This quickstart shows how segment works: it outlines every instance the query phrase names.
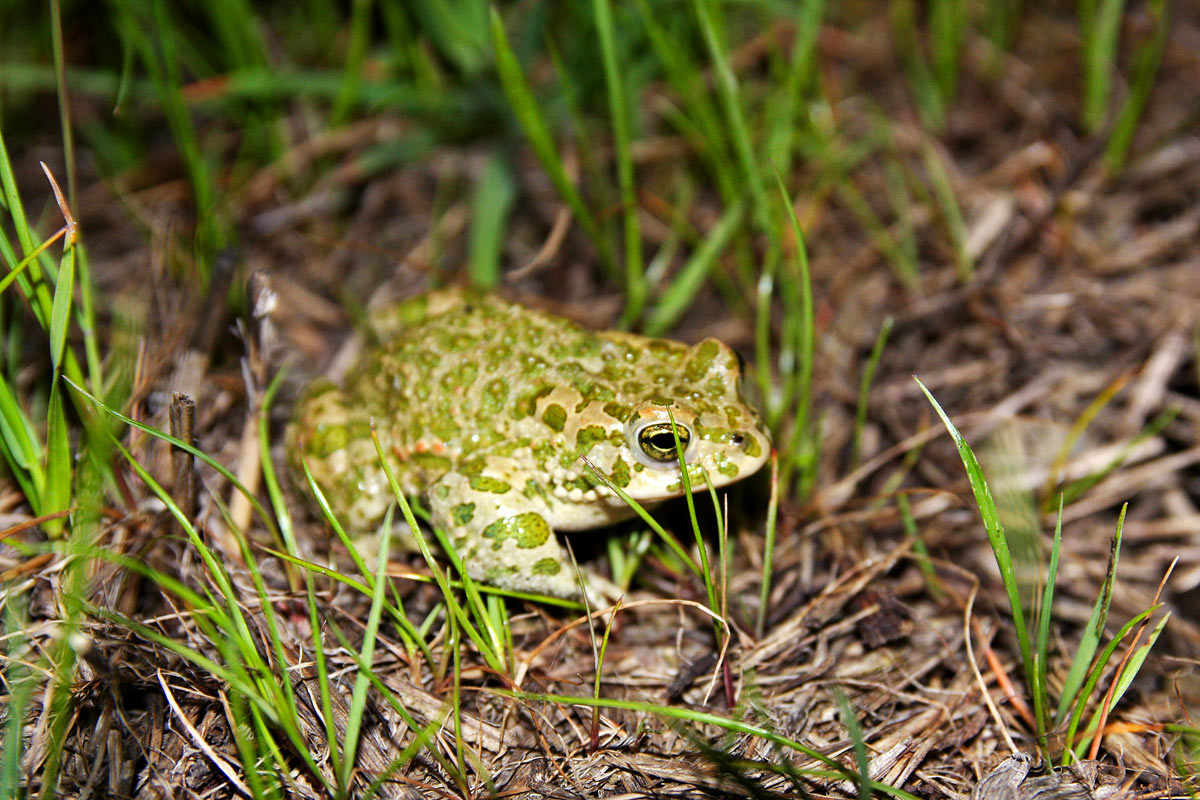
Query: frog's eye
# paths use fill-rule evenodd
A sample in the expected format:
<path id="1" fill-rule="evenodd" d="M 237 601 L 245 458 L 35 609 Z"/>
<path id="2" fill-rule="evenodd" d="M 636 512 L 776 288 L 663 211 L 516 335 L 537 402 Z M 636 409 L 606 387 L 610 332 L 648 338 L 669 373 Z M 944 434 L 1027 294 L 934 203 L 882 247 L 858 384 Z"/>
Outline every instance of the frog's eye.
<path id="1" fill-rule="evenodd" d="M 660 421 L 647 424 L 636 431 L 636 453 L 641 461 L 649 466 L 670 466 L 678 463 L 675 438 L 670 421 Z M 686 453 L 692 437 L 691 431 L 684 425 L 677 422 L 675 426 L 681 448 Z"/>

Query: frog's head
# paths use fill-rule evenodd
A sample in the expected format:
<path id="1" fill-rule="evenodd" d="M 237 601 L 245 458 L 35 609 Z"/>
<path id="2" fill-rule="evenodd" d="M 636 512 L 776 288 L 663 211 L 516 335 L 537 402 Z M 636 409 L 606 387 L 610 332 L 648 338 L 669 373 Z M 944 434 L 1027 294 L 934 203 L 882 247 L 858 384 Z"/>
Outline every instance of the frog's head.
<path id="1" fill-rule="evenodd" d="M 740 396 L 740 365 L 735 352 L 715 339 L 707 339 L 689 348 L 682 347 L 670 369 L 650 370 L 640 376 L 642 388 L 637 395 L 623 397 L 622 419 L 608 419 L 609 434 L 589 453 L 589 459 L 635 500 L 652 502 L 683 494 L 677 446 L 682 449 L 693 491 L 705 489 L 705 472 L 714 486 L 721 486 L 745 478 L 758 470 L 769 456 L 771 444 L 757 413 Z"/>

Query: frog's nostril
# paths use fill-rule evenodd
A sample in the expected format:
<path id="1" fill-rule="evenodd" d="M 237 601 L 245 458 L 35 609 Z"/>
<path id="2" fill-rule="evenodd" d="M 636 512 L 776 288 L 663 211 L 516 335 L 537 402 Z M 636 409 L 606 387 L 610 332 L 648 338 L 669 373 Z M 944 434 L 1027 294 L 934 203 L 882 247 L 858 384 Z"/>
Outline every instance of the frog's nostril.
<path id="1" fill-rule="evenodd" d="M 745 440 L 745 435 L 738 433 L 732 434 L 730 439 L 731 443 L 735 445 L 739 445 L 743 444 Z"/>

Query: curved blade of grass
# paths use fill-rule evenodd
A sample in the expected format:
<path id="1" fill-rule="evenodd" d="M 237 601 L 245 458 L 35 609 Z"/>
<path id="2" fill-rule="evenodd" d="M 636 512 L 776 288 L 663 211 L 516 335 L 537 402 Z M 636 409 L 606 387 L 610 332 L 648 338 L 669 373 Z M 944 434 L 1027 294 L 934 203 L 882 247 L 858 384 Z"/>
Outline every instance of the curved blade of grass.
<path id="1" fill-rule="evenodd" d="M 1116 684 L 1110 701 L 1095 710 L 1090 721 L 1074 751 L 1077 757 L 1082 757 L 1085 745 L 1094 737 L 1103 733 L 1098 733 L 1101 722 L 1118 703 L 1136 676 L 1171 616 L 1169 611 L 1157 624 L 1146 642 L 1135 649 L 1115 679 Z"/>
<path id="2" fill-rule="evenodd" d="M 1056 725 L 1061 723 L 1079 694 L 1090 665 L 1104 632 L 1119 560 L 1124 518 L 1128 507 L 1128 502 L 1121 509 L 1110 545 L 1109 558 L 1104 582 L 1095 602 L 1087 625 L 1083 628 L 1080 641 L 1065 679 L 1054 719 Z M 1080 704 L 1086 701 L 1086 694 L 1078 699 Z"/>
<path id="3" fill-rule="evenodd" d="M 1104 648 L 1090 671 L 1073 709 L 1064 739 L 1063 765 L 1067 764 L 1069 755 L 1074 753 L 1075 735 L 1088 701 L 1108 662 L 1123 639 L 1131 633 L 1135 627 L 1148 618 L 1162 606 L 1156 605 L 1144 610 L 1127 622 Z"/>
<path id="4" fill-rule="evenodd" d="M 645 327 L 646 335 L 657 336 L 669 330 L 686 312 L 695 298 L 697 292 L 742 224 L 745 204 L 738 202 L 726 210 L 700 246 L 689 258 L 676 275 L 649 317 Z"/>
<path id="5" fill-rule="evenodd" d="M 726 124 L 745 184 L 749 191 L 752 201 L 752 217 L 759 228 L 774 239 L 778 239 L 778 229 L 770 223 L 770 212 L 764 180 L 755 158 L 750 131 L 745 117 L 736 76 L 733 72 L 709 7 L 711 0 L 693 0 L 693 10 L 706 45 L 714 74 L 717 93 L 726 118 Z"/>
<path id="6" fill-rule="evenodd" d="M 509 163 L 498 153 L 491 153 L 475 184 L 471 202 L 471 214 L 469 226 L 469 240 L 468 271 L 473 285 L 489 289 L 495 288 L 501 281 L 500 262 L 507 231 L 507 221 L 516 196 L 516 187 Z"/>
<path id="7" fill-rule="evenodd" d="M 653 530 L 688 567 L 694 574 L 701 575 L 701 569 L 696 563 L 686 552 L 679 541 L 662 527 L 643 507 L 620 487 L 613 483 L 609 477 L 588 460 L 586 456 L 581 456 L 580 459 L 591 473 L 602 483 L 610 489 L 625 503 Z"/>
<path id="8" fill-rule="evenodd" d="M 1047 716 L 1048 710 L 1048 696 L 1047 665 L 1049 633 L 1061 545 L 1063 502 L 1060 495 L 1060 501 L 1041 603 L 1037 610 L 1037 630 L 1035 648 L 1035 679 L 1033 689 L 1035 716 L 1039 726 L 1039 745 L 1043 753 L 1048 751 L 1046 737 L 1049 727 Z"/>
<path id="9" fill-rule="evenodd" d="M 998 509 L 989 489 L 981 468 L 972 450 L 940 405 L 920 380 L 914 377 L 919 386 L 951 435 L 962 461 L 994 555 L 1008 599 L 1014 628 L 1021 654 L 1026 681 L 1031 690 L 1036 680 L 1029 630 L 1025 621 L 1020 599 L 1020 592 L 1006 535 L 1001 523 Z"/>
<path id="10" fill-rule="evenodd" d="M 618 181 L 621 198 L 624 240 L 626 307 L 621 319 L 628 324 L 639 317 L 648 294 L 648 288 L 645 283 L 638 205 L 631 148 L 632 122 L 627 96 L 626 77 L 618 63 L 616 41 L 610 0 L 592 0 L 591 4 L 599 42 L 612 129 Z"/>
<path id="11" fill-rule="evenodd" d="M 508 40 L 503 21 L 498 11 L 493 7 L 490 12 L 492 38 L 498 75 L 506 97 L 539 162 L 546 171 L 559 194 L 568 205 L 586 233 L 600 251 L 605 261 L 612 263 L 611 250 L 597 223 L 574 184 L 567 175 L 566 167 L 558 154 L 549 128 Z"/>

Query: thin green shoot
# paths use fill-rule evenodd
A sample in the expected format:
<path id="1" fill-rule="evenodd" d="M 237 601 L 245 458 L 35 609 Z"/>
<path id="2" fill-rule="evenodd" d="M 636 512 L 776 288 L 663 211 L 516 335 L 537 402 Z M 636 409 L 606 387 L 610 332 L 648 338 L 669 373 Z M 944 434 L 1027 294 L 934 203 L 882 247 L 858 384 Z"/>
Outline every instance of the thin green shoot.
<path id="1" fill-rule="evenodd" d="M 1080 693 L 1094 656 L 1104 632 L 1115 583 L 1119 561 L 1124 519 L 1129 504 L 1125 504 L 1121 509 L 1110 545 L 1108 562 L 1104 582 L 1095 602 L 1087 624 L 1084 628 L 1071 665 L 1065 678 L 1054 720 L 1056 725 L 1063 722 L 1072 706 L 1080 707 L 1087 701 L 1088 693 Z"/>
<path id="2" fill-rule="evenodd" d="M 949 176 L 941 157 L 932 143 L 926 139 L 923 150 L 924 163 L 942 218 L 946 225 L 956 256 L 955 268 L 962 283 L 969 284 L 974 277 L 974 265 L 968 250 L 968 231 Z"/>
<path id="3" fill-rule="evenodd" d="M 1059 506 L 1041 602 L 1037 608 L 1034 664 L 1035 670 L 1034 681 L 1031 688 L 1034 702 L 1034 714 L 1039 726 L 1038 735 L 1039 748 L 1043 753 L 1048 752 L 1048 648 L 1050 627 L 1061 547 L 1063 500 L 1060 495 Z"/>
<path id="4" fill-rule="evenodd" d="M 509 162 L 497 153 L 492 153 L 488 158 L 475 183 L 472 195 L 469 234 L 468 272 L 472 285 L 492 290 L 499 285 L 501 278 L 501 257 L 507 233 L 509 216 L 516 198 L 516 183 Z"/>
<path id="5" fill-rule="evenodd" d="M 1014 632 L 1017 638 L 1027 685 L 1032 687 L 1036 679 L 1030 634 L 1022 608 L 1019 585 L 1015 572 L 1007 538 L 997 508 L 979 464 L 972 450 L 940 405 L 919 379 L 914 378 L 952 437 L 964 466 L 992 550 L 1008 597 Z"/>
<path id="6" fill-rule="evenodd" d="M 1063 765 L 1067 764 L 1073 755 L 1077 729 L 1087 705 L 1087 701 L 1091 696 L 1104 670 L 1116 649 L 1135 627 L 1153 615 L 1161 607 L 1156 605 L 1144 610 L 1127 622 L 1101 651 L 1094 665 L 1088 674 L 1079 695 L 1079 699 L 1075 704 L 1068 722 L 1064 742 Z"/>
<path id="7" fill-rule="evenodd" d="M 535 155 L 560 195 L 570 208 L 585 232 L 597 247 L 606 262 L 612 264 L 611 249 L 598 224 L 567 172 L 566 166 L 557 151 L 551 129 L 524 75 L 519 62 L 508 40 L 503 21 L 496 9 L 491 8 L 491 32 L 498 76 L 508 102 L 533 150 Z"/>
<path id="8" fill-rule="evenodd" d="M 1104 153 L 1104 164 L 1110 173 L 1116 173 L 1124 164 L 1153 87 L 1165 48 L 1168 32 L 1168 13 L 1166 0 L 1148 0 L 1142 11 L 1151 20 L 1153 32 L 1149 40 L 1139 44 L 1133 55 L 1132 76 L 1129 81 L 1129 92 L 1116 117 L 1111 134 Z"/>
<path id="9" fill-rule="evenodd" d="M 942 586 L 933 565 L 931 555 L 922 537 L 911 507 L 907 492 L 897 492 L 896 497 L 897 508 L 905 534 L 913 541 L 912 548 L 916 556 L 916 562 L 923 576 L 931 597 L 936 600 L 940 600 L 946 596 L 945 590 Z"/>
<path id="10" fill-rule="evenodd" d="M 647 335 L 658 336 L 671 329 L 687 311 L 704 281 L 718 264 L 718 259 L 741 228 L 745 209 L 739 201 L 727 209 L 706 237 L 700 247 L 691 254 L 660 298 L 644 327 Z"/>
<path id="11" fill-rule="evenodd" d="M 720 608 L 707 551 L 696 512 L 691 480 L 691 470 L 686 462 L 685 449 L 679 437 L 679 430 L 673 412 L 667 410 L 680 471 L 680 479 L 691 526 L 700 560 L 700 575 L 704 581 L 709 608 L 715 612 Z M 720 641 L 725 634 L 720 625 L 714 621 L 716 638 Z M 704 479 L 708 481 L 708 476 L 704 473 Z"/>
<path id="12" fill-rule="evenodd" d="M 725 118 L 725 122 L 745 185 L 749 190 L 752 202 L 752 218 L 758 228 L 773 238 L 777 238 L 777 230 L 770 222 L 770 210 L 762 174 L 758 167 L 751 142 L 753 138 L 745 116 L 738 83 L 720 38 L 718 28 L 711 9 L 712 0 L 693 0 L 692 7 L 706 46 L 714 74 L 717 93 Z"/>
<path id="13" fill-rule="evenodd" d="M 765 633 L 771 588 L 774 562 L 773 561 L 778 519 L 779 491 L 779 477 L 778 454 L 773 450 L 770 457 L 770 486 L 763 551 L 763 566 L 760 587 L 759 606 L 755 626 L 755 634 L 757 639 L 761 640 Z"/>
<path id="14" fill-rule="evenodd" d="M 592 0 L 591 6 L 597 32 L 612 130 L 614 151 L 622 211 L 625 264 L 625 276 L 626 308 L 621 320 L 627 325 L 640 316 L 648 294 L 643 273 L 642 239 L 639 218 L 640 209 L 636 192 L 632 151 L 632 115 L 627 97 L 626 76 L 618 59 L 611 0 Z"/>
<path id="15" fill-rule="evenodd" d="M 614 484 L 606 474 L 600 470 L 585 456 L 581 456 L 580 460 L 591 473 L 602 483 L 610 489 L 640 517 L 693 573 L 700 575 L 701 569 L 686 551 L 675 537 L 667 531 L 635 500 L 620 487 Z"/>
<path id="16" fill-rule="evenodd" d="M 795 320 L 792 340 L 797 363 L 795 371 L 791 371 L 787 394 L 795 400 L 792 435 L 789 451 L 794 457 L 787 462 L 783 480 L 785 486 L 791 486 L 790 464 L 796 463 L 799 473 L 801 493 L 806 494 L 814 484 L 819 444 L 811 425 L 811 399 L 815 352 L 815 315 L 811 276 L 804 235 L 793 203 L 784 186 L 782 176 L 775 171 L 776 184 L 779 194 L 787 210 L 795 245 L 795 256 L 791 263 L 794 271 L 784 283 L 784 288 L 793 287 L 799 290 L 791 300 L 788 317 Z"/>
<path id="17" fill-rule="evenodd" d="M 369 665 L 373 663 L 375 643 L 381 620 L 387 582 L 387 567 L 392 525 L 393 507 L 389 506 L 380 527 L 380 543 L 377 555 L 375 585 L 367 620 L 363 632 L 363 639 L 359 656 L 361 663 Z M 352 779 L 362 722 L 366 709 L 366 691 L 370 682 L 365 674 L 366 670 L 359 668 L 352 690 L 343 743 L 344 761 L 338 778 L 340 786 L 349 787 Z M 378 448 L 378 440 L 373 431 L 373 438 Z"/>
<path id="18" fill-rule="evenodd" d="M 852 462 L 855 466 L 861 463 L 862 455 L 862 438 L 866 423 L 870 391 L 884 349 L 894 324 L 894 318 L 890 314 L 883 320 L 860 378 L 855 415 L 854 429 L 852 441 Z"/>
<path id="19" fill-rule="evenodd" d="M 507 674 L 504 661 L 503 637 L 493 628 L 477 588 L 445 534 L 435 527 L 434 533 L 462 581 L 465 596 L 472 615 L 486 632 L 486 636 L 472 624 L 462 606 L 455 597 L 444 571 L 438 565 L 426 538 L 422 532 L 385 456 L 372 420 L 372 438 L 380 464 L 404 518 L 443 595 L 449 615 L 454 617 L 478 649 L 490 668 L 501 674 Z"/>
<path id="20" fill-rule="evenodd" d="M 607 618 L 601 640 L 597 646 L 591 614 L 592 610 L 588 609 L 588 628 L 593 648 L 594 668 L 593 696 L 598 702 L 601 698 L 601 692 L 604 660 L 611 632 L 622 604 L 624 598 L 618 598 Z M 598 746 L 599 716 L 602 707 L 598 704 L 593 707 L 591 723 L 590 742 L 590 750 L 595 751 Z"/>
<path id="21" fill-rule="evenodd" d="M 1111 105 L 1113 74 L 1116 65 L 1120 30 L 1125 0 L 1078 0 L 1079 25 L 1082 43 L 1083 75 L 1082 120 L 1086 132 L 1097 134 L 1105 124 Z"/>
<path id="22" fill-rule="evenodd" d="M 857 785 L 860 800 L 870 800 L 872 793 L 870 765 L 862 728 L 843 690 L 835 686 L 833 690 L 834 697 L 842 723 L 846 727 L 847 733 L 852 745 L 857 773 L 854 781 Z"/>
<path id="23" fill-rule="evenodd" d="M 336 127 L 346 124 L 352 109 L 360 99 L 360 88 L 363 81 L 364 66 L 371 35 L 371 23 L 374 11 L 371 0 L 360 0 L 351 4 L 346 53 L 342 69 L 342 81 L 329 116 L 329 126 Z"/>

